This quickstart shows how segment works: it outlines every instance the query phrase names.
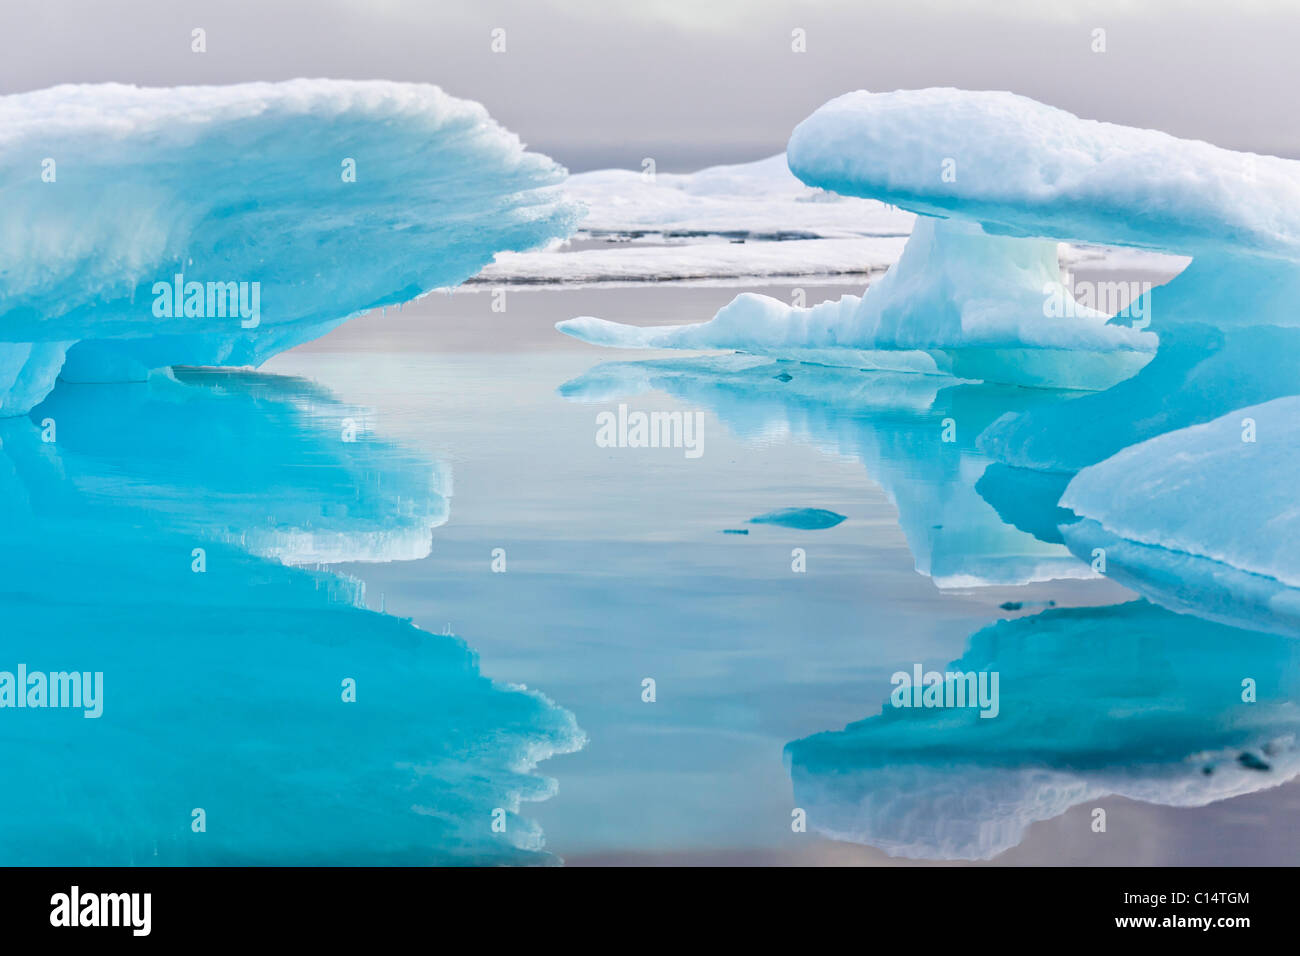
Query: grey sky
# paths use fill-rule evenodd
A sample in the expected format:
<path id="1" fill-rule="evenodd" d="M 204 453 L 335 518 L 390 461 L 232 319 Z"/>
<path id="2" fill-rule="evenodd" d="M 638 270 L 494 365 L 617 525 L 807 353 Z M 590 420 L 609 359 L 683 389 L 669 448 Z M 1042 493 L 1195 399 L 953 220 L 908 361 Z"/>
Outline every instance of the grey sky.
<path id="1" fill-rule="evenodd" d="M 881 90 L 938 85 L 1014 90 L 1087 117 L 1156 128 L 1239 148 L 1300 157 L 1300 122 L 1291 100 L 1300 83 L 1300 4 L 1293 0 L 982 0 L 788 0 L 488 0 L 464 3 L 428 0 L 35 0 L 0 5 L 0 93 L 18 92 L 66 82 L 120 81 L 159 86 L 316 76 L 427 81 L 486 104 L 493 115 L 535 147 L 577 170 L 615 165 L 639 168 L 641 157 L 653 156 L 663 171 L 758 158 L 781 150 L 794 124 L 830 97 L 858 88 Z M 208 53 L 190 53 L 190 29 L 207 30 Z M 491 53 L 491 30 L 506 29 L 506 53 Z M 806 30 L 807 53 L 791 52 L 791 30 Z M 1092 30 L 1106 29 L 1106 53 L 1092 53 Z"/>

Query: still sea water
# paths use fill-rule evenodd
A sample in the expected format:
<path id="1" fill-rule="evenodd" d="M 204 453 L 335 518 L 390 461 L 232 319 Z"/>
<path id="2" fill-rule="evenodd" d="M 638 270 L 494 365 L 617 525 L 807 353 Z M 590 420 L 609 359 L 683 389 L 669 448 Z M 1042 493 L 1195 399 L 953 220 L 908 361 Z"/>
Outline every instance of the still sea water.
<path id="1" fill-rule="evenodd" d="M 35 707 L 4 712 L 0 757 L 10 776 L 0 808 L 0 859 L 10 863 L 902 863 L 911 859 L 1063 864 L 1293 863 L 1300 789 L 1242 743 L 1264 728 L 1294 737 L 1295 642 L 1164 612 L 1092 570 L 1054 538 L 1056 485 L 990 470 L 974 439 L 997 416 L 1057 398 L 1041 391 L 715 355 L 596 350 L 554 332 L 553 321 L 585 313 L 644 323 L 702 321 L 735 290 L 649 287 L 510 290 L 500 313 L 487 289 L 441 296 L 361 318 L 252 372 L 184 370 L 133 386 L 62 386 L 27 418 L 3 424 L 5 627 L 0 670 L 103 673 L 103 716 Z M 1001 674 L 998 719 L 889 708 L 893 673 L 954 668 Z M 597 416 L 620 407 L 700 416 L 699 449 L 601 447 Z M 1187 806 L 1189 758 L 1206 781 L 1253 773 L 1205 806 Z M 1237 674 L 1259 681 L 1259 703 L 1243 720 Z M 853 289 L 809 289 L 810 302 Z"/>

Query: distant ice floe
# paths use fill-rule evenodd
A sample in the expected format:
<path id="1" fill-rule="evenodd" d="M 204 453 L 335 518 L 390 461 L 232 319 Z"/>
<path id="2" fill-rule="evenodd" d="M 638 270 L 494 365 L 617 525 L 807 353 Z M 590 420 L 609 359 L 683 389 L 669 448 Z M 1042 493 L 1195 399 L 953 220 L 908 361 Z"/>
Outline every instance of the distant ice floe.
<path id="1" fill-rule="evenodd" d="M 1059 816 L 1074 806 L 1117 796 L 1159 805 L 1194 807 L 1278 786 L 1300 775 L 1300 711 L 1293 702 L 1300 690 L 1299 647 L 1294 640 L 1185 617 L 1140 601 L 1109 607 L 1052 610 L 990 626 L 973 635 L 965 655 L 937 671 L 1000 674 L 997 719 L 981 719 L 979 709 L 964 707 L 896 707 L 887 699 L 879 714 L 844 728 L 795 741 L 786 747 L 796 805 L 806 809 L 809 827 L 831 838 L 875 846 L 894 856 L 927 859 L 990 859 L 1021 842 L 1031 824 Z M 1247 703 L 1243 681 L 1250 678 L 1256 697 Z"/>
<path id="2" fill-rule="evenodd" d="M 612 169 L 576 174 L 567 180 L 565 190 L 588 209 L 572 242 L 553 243 L 550 249 L 521 253 L 502 253 L 470 283 L 579 286 L 588 285 L 637 285 L 649 282 L 725 286 L 792 281 L 847 282 L 881 275 L 899 259 L 915 221 L 914 214 L 874 200 L 842 196 L 806 185 L 790 173 L 784 153 L 756 162 L 712 167 L 692 173 L 647 175 L 637 171 Z M 1169 269 L 1168 257 L 1128 250 L 1062 244 L 1060 261 L 1064 266 Z"/>
<path id="3" fill-rule="evenodd" d="M 873 200 L 848 198 L 806 186 L 790 173 L 783 153 L 757 162 L 711 167 L 688 175 L 612 169 L 576 174 L 566 180 L 565 191 L 587 209 L 572 247 L 562 242 L 543 252 L 503 253 L 473 281 L 480 283 L 586 285 L 667 282 L 724 285 L 747 281 L 804 278 L 828 280 L 883 272 L 900 255 L 915 216 Z"/>
<path id="4" fill-rule="evenodd" d="M 452 287 L 478 272 L 497 252 L 533 248 L 569 234 L 581 210 L 557 189 L 565 171 L 546 157 L 530 153 L 476 103 L 455 99 L 433 86 L 373 81 L 298 80 L 217 87 L 140 88 L 115 84 L 68 86 L 0 97 L 0 404 L 0 415 L 21 415 L 48 393 L 58 375 L 77 383 L 143 380 L 151 369 L 172 365 L 255 365 L 366 310 L 404 302 L 437 288 Z"/>

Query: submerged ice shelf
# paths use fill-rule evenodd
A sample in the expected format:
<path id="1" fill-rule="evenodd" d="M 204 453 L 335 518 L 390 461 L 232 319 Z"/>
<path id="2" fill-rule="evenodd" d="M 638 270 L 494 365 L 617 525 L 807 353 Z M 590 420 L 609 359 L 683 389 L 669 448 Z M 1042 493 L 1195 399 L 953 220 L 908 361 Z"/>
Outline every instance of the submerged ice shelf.
<path id="1" fill-rule="evenodd" d="M 373 81 L 296 80 L 228 86 L 145 89 L 115 84 L 68 86 L 0 98 L 0 415 L 21 415 L 44 397 L 58 376 L 77 382 L 141 381 L 151 369 L 174 365 L 255 365 L 366 310 L 400 303 L 472 277 L 500 251 L 532 248 L 569 233 L 581 210 L 558 189 L 565 171 L 547 158 L 530 152 L 476 103 L 455 99 L 433 86 Z"/>

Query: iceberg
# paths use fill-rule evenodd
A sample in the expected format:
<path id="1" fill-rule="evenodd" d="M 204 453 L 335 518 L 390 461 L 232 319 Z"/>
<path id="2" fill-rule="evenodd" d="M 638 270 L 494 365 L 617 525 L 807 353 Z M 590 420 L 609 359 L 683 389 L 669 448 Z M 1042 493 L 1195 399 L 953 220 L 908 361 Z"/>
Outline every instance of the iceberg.
<path id="1" fill-rule="evenodd" d="M 1151 131 L 1089 121 L 1010 93 L 932 89 L 878 94 L 860 91 L 831 100 L 796 128 L 786 149 L 790 168 L 807 185 L 846 196 L 878 199 L 919 215 L 901 259 L 861 297 L 849 296 L 806 309 L 758 296 L 740 296 L 706 324 L 644 330 L 584 317 L 559 324 L 561 331 L 598 344 L 626 347 L 726 348 L 799 358 L 802 351 L 918 350 L 939 369 L 966 377 L 1015 384 L 1102 391 L 1143 372 L 1167 330 L 1207 325 L 1226 330 L 1298 324 L 1292 311 L 1300 252 L 1300 162 L 1240 153 Z M 1194 259 L 1193 264 L 1171 281 L 1113 309 L 1060 283 L 1058 241 L 1095 244 Z M 1089 431 L 1080 405 L 1068 434 Z M 1027 423 L 1006 444 L 1028 439 L 1040 430 Z M 1242 286 L 1265 290 L 1242 309 Z M 1231 382 L 1215 381 L 1228 396 Z"/>
<path id="2" fill-rule="evenodd" d="M 525 805 L 554 795 L 557 782 L 537 772 L 538 762 L 586 743 L 574 715 L 539 692 L 489 678 L 462 636 L 422 631 L 408 620 L 364 609 L 359 581 L 287 562 L 322 558 L 321 549 L 287 552 L 279 529 L 320 529 L 337 558 L 378 557 L 383 525 L 422 527 L 445 506 L 429 495 L 427 466 L 371 436 L 342 443 L 332 425 L 340 406 L 317 389 L 247 373 L 217 373 L 115 386 L 61 389 L 32 417 L 0 421 L 0 575 L 6 596 L 0 671 L 102 673 L 99 717 L 86 720 L 81 710 L 5 707 L 0 752 L 11 785 L 0 796 L 0 861 L 7 865 L 471 865 L 556 863 Z M 187 429 L 219 444 L 205 457 Z M 38 419 L 57 422 L 57 441 L 46 441 Z M 310 414 L 313 407 L 332 423 L 327 431 Z"/>
<path id="3" fill-rule="evenodd" d="M 1051 238 L 1195 255 L 1248 255 L 1294 262 L 1300 260 L 1300 162 L 1237 152 L 1159 132 L 1082 119 L 1018 94 L 938 88 L 887 93 L 852 92 L 827 102 L 793 131 L 787 150 L 791 169 L 804 183 L 848 196 L 870 196 L 923 215 L 979 222 L 990 235 Z"/>
<path id="4" fill-rule="evenodd" d="M 1300 381 L 1300 330 L 1267 325 L 1224 330 L 1204 325 L 1175 325 L 1162 331 L 1159 352 L 1140 373 L 1104 392 L 1072 394 L 1052 404 L 1006 416 L 993 423 L 977 441 L 981 450 L 995 459 L 1020 468 L 1071 473 L 1106 459 L 1131 445 L 1160 434 L 1210 421 L 1238 408 L 1294 394 Z"/>
<path id="5" fill-rule="evenodd" d="M 558 322 L 558 330 L 595 344 L 625 348 L 737 349 L 752 353 L 884 368 L 912 368 L 995 382 L 1051 387 L 1104 388 L 1132 375 L 1151 359 L 1157 339 L 1149 332 L 1108 324 L 1108 315 L 1077 303 L 1061 282 L 1056 242 L 989 237 L 975 225 L 919 217 L 899 261 L 861 297 L 849 295 L 808 308 L 793 307 L 771 297 L 747 293 L 737 297 L 708 323 L 644 328 L 584 317 Z M 1045 316 L 1045 302 L 1058 302 L 1069 317 Z"/>
<path id="6" fill-rule="evenodd" d="M 1080 471 L 1066 488 L 1060 504 L 1083 517 L 1093 519 L 1118 537 L 1212 560 L 1254 574 L 1270 577 L 1294 587 L 1300 587 L 1300 511 L 1295 498 L 1295 480 L 1300 468 L 1300 399 L 1299 395 L 1240 409 L 1206 424 L 1170 432 L 1132 446 L 1103 461 Z"/>
<path id="7" fill-rule="evenodd" d="M 1075 475 L 1062 495 L 1060 504 L 1085 520 L 1062 528 L 1077 554 L 1099 548 L 1107 555 L 1108 572 L 1172 609 L 1297 634 L 1297 611 L 1300 607 L 1300 512 L 1295 503 L 1295 477 L 1300 464 L 1300 399 L 1295 395 L 1240 409 L 1207 423 L 1169 432 L 1125 449 Z"/>
<path id="8" fill-rule="evenodd" d="M 880 713 L 844 728 L 795 741 L 785 747 L 797 805 L 806 809 L 810 828 L 833 839 L 875 846 L 895 857 L 988 860 L 1019 843 L 1032 823 L 1059 816 L 1071 807 L 1115 796 L 1166 806 L 1195 807 L 1280 785 L 1300 775 L 1300 714 L 1292 702 L 1299 691 L 1298 644 L 1290 639 L 1180 616 L 1141 600 L 1111 607 L 1050 610 L 989 626 L 973 635 L 964 656 L 937 671 L 1000 674 L 998 719 L 984 720 L 974 708 L 883 706 Z M 1248 704 L 1242 693 L 1245 679 L 1253 680 L 1257 698 Z"/>
<path id="9" fill-rule="evenodd" d="M 461 283 L 487 265 L 498 252 L 533 248 L 570 233 L 582 210 L 562 195 L 564 170 L 491 120 L 481 105 L 451 97 L 434 86 L 374 81 L 298 80 L 217 87 L 140 88 L 116 84 L 68 86 L 0 97 L 0 415 L 21 415 L 48 393 L 59 375 L 74 382 L 140 381 L 153 369 L 175 365 L 258 365 L 271 355 L 321 335 L 350 317 Z"/>

